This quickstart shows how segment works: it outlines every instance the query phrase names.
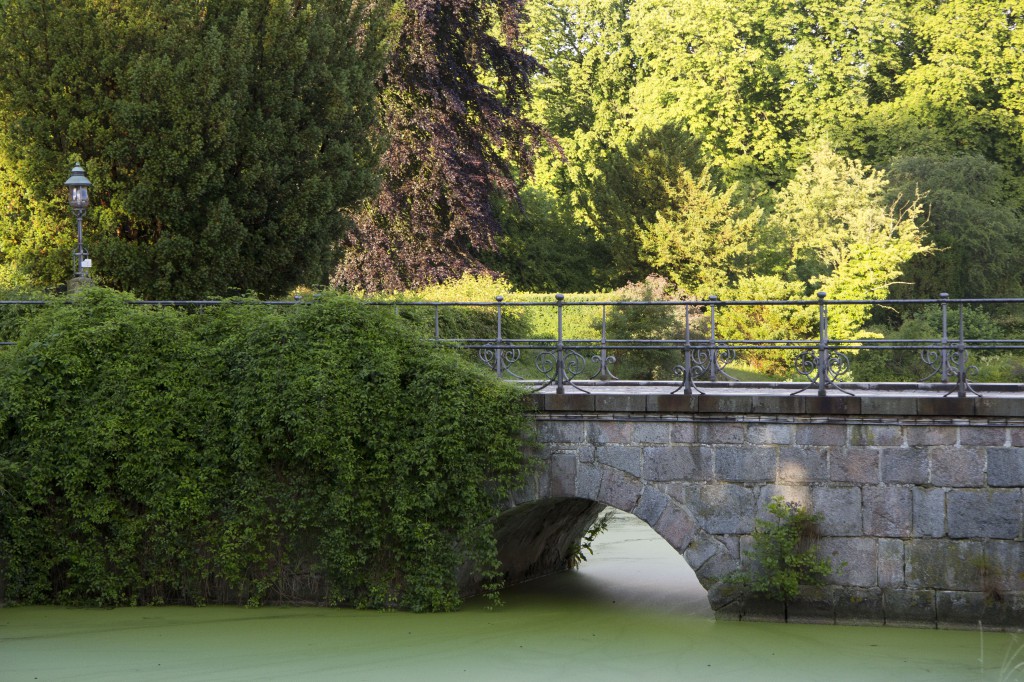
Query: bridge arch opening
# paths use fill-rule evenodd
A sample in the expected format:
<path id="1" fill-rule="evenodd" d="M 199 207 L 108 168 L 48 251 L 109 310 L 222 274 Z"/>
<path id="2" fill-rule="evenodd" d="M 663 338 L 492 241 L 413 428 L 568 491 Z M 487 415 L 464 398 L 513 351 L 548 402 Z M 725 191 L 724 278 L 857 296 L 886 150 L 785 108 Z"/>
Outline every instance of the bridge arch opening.
<path id="1" fill-rule="evenodd" d="M 647 521 L 631 513 L 599 501 L 568 497 L 540 500 L 520 505 L 502 514 L 496 525 L 499 555 L 508 586 L 569 570 L 577 575 L 554 582 L 562 598 L 568 590 L 573 598 L 606 600 L 627 606 L 710 618 L 713 613 L 707 589 L 703 586 L 685 554 L 674 546 Z M 578 553 L 587 533 L 599 519 L 607 522 L 607 528 L 596 536 L 591 543 L 592 554 L 584 551 L 585 561 L 579 562 L 578 571 L 572 571 L 574 556 Z"/>

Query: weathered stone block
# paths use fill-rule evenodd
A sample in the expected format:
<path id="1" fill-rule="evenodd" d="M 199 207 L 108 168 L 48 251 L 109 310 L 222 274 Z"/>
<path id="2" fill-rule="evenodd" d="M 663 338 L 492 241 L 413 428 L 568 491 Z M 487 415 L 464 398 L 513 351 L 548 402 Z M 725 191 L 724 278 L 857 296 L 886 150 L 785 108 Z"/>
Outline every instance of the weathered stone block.
<path id="1" fill-rule="evenodd" d="M 593 412 L 595 409 L 595 401 L 593 395 L 574 393 L 559 394 L 553 393 L 545 393 L 544 410 L 551 412 Z"/>
<path id="2" fill-rule="evenodd" d="M 903 587 L 905 583 L 904 569 L 905 559 L 904 544 L 902 540 L 886 538 L 880 538 L 878 542 L 878 586 L 883 587 Z"/>
<path id="3" fill-rule="evenodd" d="M 927 448 L 911 447 L 907 448 L 885 448 L 880 450 L 881 471 L 882 483 L 900 483 L 927 484 L 929 479 L 929 465 Z"/>
<path id="4" fill-rule="evenodd" d="M 945 497 L 947 491 L 937 488 L 913 488 L 913 535 L 917 537 L 943 537 L 946 533 L 945 525 L 946 517 Z"/>
<path id="5" fill-rule="evenodd" d="M 597 500 L 599 495 L 600 486 L 603 475 L 603 467 L 596 463 L 590 464 L 578 463 L 576 474 L 575 496 L 587 500 Z"/>
<path id="6" fill-rule="evenodd" d="M 904 441 L 903 427 L 896 425 L 887 425 L 868 424 L 864 425 L 851 425 L 849 429 L 849 444 L 855 446 L 902 446 Z"/>
<path id="7" fill-rule="evenodd" d="M 779 448 L 778 470 L 776 480 L 782 483 L 805 483 L 828 480 L 828 471 L 829 461 L 827 448 L 817 446 L 808 446 L 800 447 L 784 446 Z"/>
<path id="8" fill-rule="evenodd" d="M 576 479 L 577 475 L 577 459 L 573 453 L 559 453 L 551 456 L 549 490 L 551 497 L 574 497 L 577 493 Z"/>
<path id="9" fill-rule="evenodd" d="M 795 444 L 800 445 L 837 446 L 847 444 L 847 426 L 840 424 L 801 424 L 796 431 Z"/>
<path id="10" fill-rule="evenodd" d="M 1024 428 L 1016 427 L 1009 429 L 1010 435 L 1010 445 L 1013 447 L 1024 447 Z"/>
<path id="11" fill-rule="evenodd" d="M 714 448 L 715 466 L 715 479 L 722 481 L 749 482 L 767 482 L 774 481 L 776 476 L 776 459 L 775 452 L 767 447 L 739 446 L 722 445 Z"/>
<path id="12" fill-rule="evenodd" d="M 752 399 L 750 396 L 716 395 L 703 394 L 698 396 L 698 408 L 699 412 L 707 414 L 708 413 L 745 414 L 752 412 Z"/>
<path id="13" fill-rule="evenodd" d="M 690 543 L 697 529 L 697 525 L 691 515 L 684 509 L 673 504 L 669 504 L 664 511 L 654 526 L 654 530 L 666 540 L 676 551 L 681 553 Z"/>
<path id="14" fill-rule="evenodd" d="M 603 412 L 617 412 L 621 413 L 632 412 L 645 412 L 647 407 L 647 399 L 645 395 L 631 394 L 595 394 L 594 397 L 596 411 Z"/>
<path id="15" fill-rule="evenodd" d="M 962 487 L 971 487 L 983 485 L 985 478 L 985 465 L 986 459 L 984 449 L 979 447 L 933 447 L 928 449 L 930 461 L 931 484 L 937 486 Z"/>
<path id="16" fill-rule="evenodd" d="M 839 396 L 834 395 L 824 396 L 809 395 L 804 398 L 804 408 L 807 414 L 834 415 L 854 415 L 861 414 L 861 399 L 857 397 Z"/>
<path id="17" fill-rule="evenodd" d="M 695 573 L 716 555 L 723 553 L 730 562 L 738 568 L 738 563 L 734 557 L 730 556 L 727 548 L 713 536 L 702 530 L 698 530 L 682 555 Z"/>
<path id="18" fill-rule="evenodd" d="M 741 620 L 745 621 L 760 622 L 785 622 L 785 606 L 782 602 L 749 596 L 743 599 Z"/>
<path id="19" fill-rule="evenodd" d="M 819 543 L 819 556 L 831 561 L 833 572 L 832 582 L 851 587 L 877 587 L 878 542 L 874 539 L 859 537 L 825 537 Z"/>
<path id="20" fill-rule="evenodd" d="M 673 413 L 689 413 L 696 412 L 698 408 L 698 395 L 684 395 L 681 393 L 675 395 L 661 394 L 647 396 L 647 412 Z"/>
<path id="21" fill-rule="evenodd" d="M 537 438 L 540 443 L 581 443 L 585 441 L 586 423 L 581 421 L 570 421 L 538 420 L 537 425 Z"/>
<path id="22" fill-rule="evenodd" d="M 690 444 L 698 442 L 697 435 L 697 425 L 692 422 L 671 422 L 670 442 L 675 443 L 681 443 Z"/>
<path id="23" fill-rule="evenodd" d="M 627 512 L 632 513 L 635 508 L 643 490 L 643 484 L 636 478 L 623 473 L 619 470 L 606 468 L 603 473 L 599 491 L 597 501 Z"/>
<path id="24" fill-rule="evenodd" d="M 836 623 L 841 624 L 880 625 L 884 624 L 884 611 L 882 595 L 882 590 L 878 588 L 849 588 L 836 586 L 834 590 L 835 610 Z"/>
<path id="25" fill-rule="evenodd" d="M 960 426 L 959 430 L 961 446 L 981 446 L 1000 447 L 1006 445 L 1008 438 L 1007 427 Z"/>
<path id="26" fill-rule="evenodd" d="M 786 610 L 787 622 L 798 623 L 831 624 L 836 623 L 834 589 L 830 586 L 802 586 L 797 597 L 787 604 Z"/>
<path id="27" fill-rule="evenodd" d="M 919 397 L 918 402 L 918 415 L 927 416 L 974 416 L 976 406 L 974 398 L 940 397 Z"/>
<path id="28" fill-rule="evenodd" d="M 906 559 L 905 564 L 906 583 L 908 587 L 918 589 L 925 588 L 960 591 L 977 591 L 981 589 L 981 584 L 978 563 L 983 551 L 981 543 L 972 541 L 962 541 L 939 539 L 913 539 L 905 542 Z"/>
<path id="29" fill-rule="evenodd" d="M 603 464 L 628 473 L 636 477 L 641 477 L 644 459 L 642 449 L 637 446 L 615 445 L 601 445 L 594 448 L 594 456 L 597 461 Z"/>
<path id="30" fill-rule="evenodd" d="M 703 480 L 710 477 L 710 471 L 705 471 L 704 461 L 700 446 L 688 445 L 673 445 L 669 446 L 648 446 L 643 448 L 643 476 L 649 482 L 681 480 Z"/>
<path id="31" fill-rule="evenodd" d="M 736 484 L 707 484 L 700 488 L 699 502 L 694 511 L 703 529 L 710 533 L 719 534 L 745 534 L 753 531 L 756 508 L 756 493 L 751 489 Z"/>
<path id="32" fill-rule="evenodd" d="M 957 428 L 952 426 L 942 426 L 929 425 L 925 426 L 909 426 L 905 427 L 906 442 L 908 446 L 925 446 L 948 445 L 955 445 L 957 440 Z"/>
<path id="33" fill-rule="evenodd" d="M 908 537 L 912 536 L 913 518 L 913 505 L 911 488 L 903 486 L 865 486 L 862 491 L 863 499 L 863 528 L 865 534 L 878 537 Z"/>
<path id="34" fill-rule="evenodd" d="M 1024 448 L 1015 447 L 1011 448 L 987 448 L 987 475 L 988 485 L 999 487 L 1024 487 Z"/>
<path id="35" fill-rule="evenodd" d="M 633 442 L 633 436 L 634 422 L 602 420 L 604 421 L 592 421 L 587 423 L 587 437 L 590 443 L 597 445 L 601 445 L 613 443 L 620 444 L 629 444 Z"/>
<path id="36" fill-rule="evenodd" d="M 1005 599 L 1007 594 L 1015 592 L 1024 592 L 1024 542 L 1016 541 L 989 541 L 984 543 L 984 558 L 978 567 L 981 573 L 983 591 L 993 599 L 999 597 Z"/>
<path id="37" fill-rule="evenodd" d="M 927 627 L 934 628 L 936 621 L 935 594 L 934 590 L 901 589 L 887 588 L 882 590 L 883 605 L 886 625 L 894 625 L 906 627 Z"/>
<path id="38" fill-rule="evenodd" d="M 699 503 L 700 490 L 704 484 L 685 481 L 672 481 L 670 482 L 653 484 L 659 489 L 664 492 L 671 498 L 686 508 L 691 509 L 695 508 Z"/>
<path id="39" fill-rule="evenodd" d="M 771 415 L 784 414 L 806 414 L 804 396 L 753 396 L 752 407 L 753 414 L 767 414 Z"/>
<path id="40" fill-rule="evenodd" d="M 811 492 L 811 487 L 803 485 L 788 485 L 771 484 L 761 486 L 757 492 L 758 496 L 758 518 L 774 518 L 767 512 L 767 506 L 773 497 L 780 496 L 789 502 L 795 502 L 805 507 L 812 507 Z"/>
<path id="41" fill-rule="evenodd" d="M 596 450 L 595 446 L 587 444 L 579 446 L 576 451 L 578 462 L 590 463 L 595 461 L 595 454 Z"/>
<path id="42" fill-rule="evenodd" d="M 862 496 L 860 487 L 815 487 L 812 491 L 812 507 L 814 512 L 822 514 L 823 518 L 819 525 L 819 530 L 823 536 L 858 536 L 863 534 L 862 515 Z"/>
<path id="43" fill-rule="evenodd" d="M 644 486 L 640 499 L 632 513 L 652 527 L 653 527 L 664 510 L 670 501 L 667 494 L 650 486 Z"/>
<path id="44" fill-rule="evenodd" d="M 961 538 L 1013 539 L 1021 535 L 1021 493 L 1015 490 L 951 490 L 946 496 L 947 512 L 947 531 L 950 537 Z"/>
<path id="45" fill-rule="evenodd" d="M 863 396 L 861 400 L 861 414 L 868 415 L 886 415 L 913 416 L 917 414 L 917 398 L 909 397 L 877 396 Z"/>
<path id="46" fill-rule="evenodd" d="M 829 472 L 831 480 L 838 482 L 872 484 L 877 484 L 881 481 L 879 452 L 876 448 L 852 446 L 847 448 L 837 447 L 829 449 Z"/>
<path id="47" fill-rule="evenodd" d="M 634 425 L 633 434 L 633 443 L 640 444 L 667 444 L 671 442 L 672 423 L 668 422 L 641 422 Z"/>
<path id="48" fill-rule="evenodd" d="M 942 628 L 953 626 L 962 628 L 969 624 L 976 624 L 983 619 L 985 612 L 985 596 L 980 592 L 948 591 L 938 590 L 936 594 L 936 615 L 938 626 Z"/>
<path id="49" fill-rule="evenodd" d="M 727 444 L 741 444 L 745 441 L 746 426 L 743 424 L 729 422 L 725 423 L 701 423 L 697 425 L 697 442 L 710 445 Z"/>
<path id="50" fill-rule="evenodd" d="M 747 425 L 746 436 L 746 443 L 756 445 L 789 445 L 793 443 L 795 426 L 791 424 L 753 423 Z"/>

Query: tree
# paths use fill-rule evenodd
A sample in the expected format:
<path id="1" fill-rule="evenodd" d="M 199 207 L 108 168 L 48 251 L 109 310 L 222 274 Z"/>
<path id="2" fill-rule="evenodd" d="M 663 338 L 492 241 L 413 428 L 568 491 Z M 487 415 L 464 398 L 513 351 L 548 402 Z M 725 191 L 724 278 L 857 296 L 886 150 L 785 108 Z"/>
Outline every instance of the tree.
<path id="1" fill-rule="evenodd" d="M 955 297 L 1003 297 L 1020 295 L 1024 281 L 1024 189 L 1008 169 L 979 155 L 959 156 L 927 155 L 898 158 L 891 164 L 890 173 L 893 182 L 890 195 L 920 192 L 927 219 L 925 230 L 935 250 L 914 256 L 906 267 L 907 280 L 913 284 L 913 295 L 932 298 L 945 291 Z"/>
<path id="2" fill-rule="evenodd" d="M 525 119 L 523 112 L 536 62 L 517 47 L 523 0 L 410 0 L 402 9 L 398 39 L 381 81 L 384 130 L 389 144 L 382 158 L 383 179 L 378 195 L 359 210 L 354 231 L 345 239 L 345 256 L 333 279 L 337 285 L 369 291 L 390 290 L 435 283 L 468 271 L 484 271 L 480 256 L 495 249 L 498 220 L 491 201 L 494 194 L 515 198 L 517 173 L 529 173 L 535 143 L 542 131 Z"/>
<path id="3" fill-rule="evenodd" d="M 805 282 L 808 294 L 817 289 L 824 289 L 831 299 L 862 300 L 880 300 L 886 298 L 890 287 L 902 273 L 904 264 L 915 255 L 929 252 L 932 248 L 924 243 L 924 235 L 916 221 L 921 218 L 921 207 L 916 198 L 889 200 L 887 194 L 889 183 L 884 172 L 840 156 L 825 144 L 820 144 L 806 164 L 799 167 L 794 178 L 779 195 L 772 221 L 792 246 L 792 260 L 787 278 Z M 867 305 L 839 307 L 830 318 L 830 328 L 836 338 L 858 338 L 869 315 Z"/>
<path id="4" fill-rule="evenodd" d="M 111 3 L 11 0 L 0 7 L 0 268 L 25 274 L 33 282 L 51 286 L 69 275 L 71 230 L 61 185 L 73 161 L 82 161 L 95 188 L 86 233 L 98 280 L 146 296 L 186 298 L 250 290 L 277 295 L 298 284 L 324 282 L 336 258 L 333 249 L 347 227 L 342 211 L 372 190 L 375 149 L 370 136 L 386 21 L 385 4 L 355 0 L 310 4 L 275 0 L 228 0 L 206 4 L 145 0 Z"/>
<path id="5" fill-rule="evenodd" d="M 640 236 L 643 257 L 654 267 L 665 271 L 678 286 L 699 296 L 717 293 L 730 285 L 759 271 L 764 271 L 778 245 L 770 242 L 768 230 L 762 225 L 760 208 L 746 210 L 735 201 L 736 185 L 725 192 L 716 192 L 707 170 L 695 179 L 689 171 L 683 171 L 674 187 L 668 189 L 670 205 L 657 213 L 655 220 L 641 227 Z"/>
<path id="6" fill-rule="evenodd" d="M 910 3 L 881 0 L 812 0 L 796 3 L 784 0 L 638 0 L 629 19 L 634 49 L 641 63 L 634 95 L 636 126 L 656 128 L 669 123 L 680 125 L 701 141 L 707 165 L 721 169 L 727 182 L 739 181 L 757 186 L 780 187 L 792 172 L 790 159 L 805 154 L 807 142 L 864 115 L 872 104 L 891 98 L 898 89 L 895 78 L 911 64 L 915 43 L 909 29 Z"/>

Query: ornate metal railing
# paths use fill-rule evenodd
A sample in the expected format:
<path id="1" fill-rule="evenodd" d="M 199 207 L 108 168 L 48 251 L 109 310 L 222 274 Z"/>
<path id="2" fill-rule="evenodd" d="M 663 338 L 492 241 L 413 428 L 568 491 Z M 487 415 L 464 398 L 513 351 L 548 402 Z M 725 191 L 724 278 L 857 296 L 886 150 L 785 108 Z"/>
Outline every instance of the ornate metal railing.
<path id="1" fill-rule="evenodd" d="M 795 394 L 814 389 L 822 397 L 830 390 L 845 391 L 844 384 L 851 384 L 855 357 L 882 352 L 913 356 L 920 373 L 900 378 L 900 382 L 926 386 L 961 397 L 980 394 L 970 381 L 979 372 L 971 357 L 1005 355 L 1024 350 L 1024 338 L 969 338 L 965 326 L 965 310 L 1024 304 L 1024 299 L 951 299 L 946 293 L 935 299 L 826 301 L 825 292 L 819 292 L 816 299 L 803 301 L 723 301 L 715 297 L 699 301 L 567 301 L 561 293 L 553 301 L 507 302 L 500 296 L 492 303 L 390 301 L 373 304 L 394 306 L 397 315 L 407 308 L 425 307 L 433 310 L 433 341 L 468 350 L 500 378 L 533 384 L 538 390 L 552 386 L 561 394 L 568 388 L 585 392 L 595 384 L 626 383 L 615 374 L 621 353 L 666 353 L 674 356 L 669 382 L 677 385 L 673 393 L 703 393 L 702 388 L 723 383 L 740 384 L 728 367 L 742 358 L 768 354 L 788 356 L 788 375 L 770 383 L 791 385 Z M 829 311 L 851 306 L 881 308 L 894 312 L 910 307 L 937 309 L 941 329 L 933 339 L 837 338 L 830 334 Z M 723 338 L 718 319 L 725 310 L 735 308 L 761 309 L 770 307 L 804 309 L 817 331 L 800 338 Z M 680 334 L 653 339 L 618 338 L 608 331 L 608 310 L 635 307 L 674 308 L 680 321 Z M 446 337 L 441 334 L 442 310 L 452 307 L 489 309 L 493 317 L 494 336 L 487 338 Z M 547 338 L 516 338 L 504 334 L 504 321 L 512 311 L 540 307 L 555 308 L 554 334 Z M 581 308 L 600 308 L 592 339 L 566 336 L 563 321 L 568 311 Z M 704 328 L 696 334 L 693 322 L 700 317 Z M 1020 365 L 1024 373 L 1024 356 Z"/>
<path id="2" fill-rule="evenodd" d="M 973 338 L 966 333 L 965 313 L 974 309 L 1011 309 L 1024 303 L 1024 299 L 951 299 L 945 293 L 934 299 L 828 301 L 822 291 L 816 299 L 801 301 L 724 301 L 717 299 L 649 302 L 568 300 L 560 293 L 553 300 L 507 301 L 499 295 L 493 302 L 366 301 L 368 305 L 390 306 L 397 315 L 411 318 L 433 342 L 455 347 L 471 355 L 502 379 L 526 383 L 539 390 L 551 387 L 560 394 L 569 389 L 589 392 L 595 384 L 636 383 L 638 377 L 619 377 L 623 359 L 633 358 L 633 365 L 656 362 L 660 375 L 649 374 L 641 378 L 669 384 L 684 395 L 703 392 L 710 386 L 738 383 L 733 367 L 741 363 L 757 366 L 757 359 L 771 356 L 776 380 L 797 393 L 813 389 L 822 397 L 830 390 L 847 391 L 859 360 L 880 353 L 912 359 L 899 381 L 928 385 L 949 395 L 979 394 L 971 379 L 978 375 L 977 358 L 1007 357 L 1024 349 L 1024 338 Z M 830 312 L 848 307 L 895 313 L 908 308 L 930 309 L 938 319 L 939 333 L 932 338 L 839 338 L 830 326 Z M 756 321 L 773 308 L 784 310 L 796 322 L 788 327 L 804 331 L 791 338 L 744 338 L 742 325 L 730 324 L 723 334 L 722 316 L 743 319 L 736 309 L 746 309 L 746 318 Z M 225 304 L 223 300 L 199 301 L 134 301 L 140 305 L 175 306 L 197 308 Z M 635 330 L 627 325 L 653 311 L 668 323 Z M 265 305 L 285 306 L 312 304 L 316 297 L 296 297 L 292 300 L 260 302 Z M 0 301 L 0 314 L 6 306 L 41 306 L 47 301 Z M 487 334 L 468 335 L 457 330 L 459 324 L 471 324 L 477 331 L 486 326 Z M 566 333 L 566 317 L 573 317 L 572 332 Z M 463 317 L 451 311 L 470 311 L 471 320 Z M 0 346 L 14 343 L 3 338 L 0 326 Z M 1024 353 L 1019 364 L 1024 380 Z M 524 324 L 522 319 L 533 316 L 533 322 Z M 619 316 L 612 326 L 610 315 Z M 528 327 L 528 335 L 516 335 Z"/>

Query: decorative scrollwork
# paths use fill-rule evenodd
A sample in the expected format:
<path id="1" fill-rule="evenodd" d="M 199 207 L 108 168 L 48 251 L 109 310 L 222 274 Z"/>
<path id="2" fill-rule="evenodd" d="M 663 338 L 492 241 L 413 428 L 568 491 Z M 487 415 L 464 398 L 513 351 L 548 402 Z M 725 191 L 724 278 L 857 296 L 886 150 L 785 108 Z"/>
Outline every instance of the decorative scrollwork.
<path id="1" fill-rule="evenodd" d="M 939 350 L 931 349 L 922 349 L 920 352 L 920 358 L 923 364 L 931 370 L 927 375 L 917 381 L 924 382 L 944 370 L 948 372 L 949 368 L 949 360 L 947 354 Z"/>
<path id="2" fill-rule="evenodd" d="M 523 378 L 509 368 L 519 362 L 521 356 L 521 352 L 518 348 L 493 344 L 488 344 L 479 350 L 478 355 L 479 359 L 489 368 L 500 376 L 507 375 L 516 379 L 521 379 Z"/>
<path id="3" fill-rule="evenodd" d="M 590 359 L 596 364 L 596 369 L 589 379 L 594 379 L 599 376 L 605 380 L 618 380 L 619 378 L 611 371 L 610 366 L 617 361 L 615 356 L 604 353 L 593 354 Z"/>
<path id="4" fill-rule="evenodd" d="M 820 351 L 813 349 L 807 349 L 798 353 L 794 362 L 794 371 L 798 374 L 807 378 L 812 383 L 819 381 L 819 371 Z M 849 371 L 850 363 L 847 355 L 837 351 L 826 351 L 826 373 L 825 382 L 829 384 L 833 383 L 841 376 Z"/>
<path id="5" fill-rule="evenodd" d="M 562 357 L 561 370 L 561 380 L 570 383 L 585 371 L 587 364 L 587 359 L 577 351 L 569 349 L 561 350 Z M 558 350 L 554 351 L 543 351 L 537 355 L 536 366 L 539 372 L 550 382 L 558 382 Z"/>

